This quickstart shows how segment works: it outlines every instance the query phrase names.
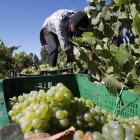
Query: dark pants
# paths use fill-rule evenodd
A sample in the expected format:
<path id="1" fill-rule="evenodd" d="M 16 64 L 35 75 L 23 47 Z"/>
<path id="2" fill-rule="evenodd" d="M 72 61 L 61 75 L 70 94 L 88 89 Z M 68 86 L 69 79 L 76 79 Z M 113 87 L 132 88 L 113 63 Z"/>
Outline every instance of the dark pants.
<path id="1" fill-rule="evenodd" d="M 53 67 L 55 67 L 57 62 L 58 55 L 58 51 L 59 41 L 57 35 L 53 34 L 55 33 L 50 32 L 46 29 L 44 27 L 43 31 L 45 40 L 47 44 L 48 52 L 48 54 L 46 60 L 46 64 L 48 64 Z"/>
<path id="2" fill-rule="evenodd" d="M 60 45 L 57 35 L 51 32 L 44 28 L 43 31 L 44 38 L 46 42 L 48 50 L 48 54 L 46 60 L 46 64 L 48 64 L 53 67 L 55 67 L 57 62 L 58 54 L 58 46 Z M 67 59 L 67 63 L 72 62 L 72 59 L 68 57 Z"/>

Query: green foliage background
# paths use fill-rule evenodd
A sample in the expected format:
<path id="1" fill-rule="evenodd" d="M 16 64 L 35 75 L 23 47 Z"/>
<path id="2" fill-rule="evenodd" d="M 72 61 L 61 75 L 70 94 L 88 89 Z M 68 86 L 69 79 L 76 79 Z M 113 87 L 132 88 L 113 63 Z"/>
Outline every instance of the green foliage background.
<path id="1" fill-rule="evenodd" d="M 106 5 L 106 0 L 87 0 L 91 3 L 86 8 L 85 6 L 84 11 L 88 16 L 90 20 L 89 32 L 85 32 L 82 37 L 72 41 L 75 45 L 74 46 L 74 51 L 76 58 L 80 60 L 90 71 L 93 77 L 100 81 L 102 80 L 106 83 L 109 88 L 110 92 L 115 96 L 117 92 L 117 89 L 121 89 L 123 85 L 119 82 L 124 82 L 128 74 L 129 76 L 127 81 L 128 82 L 124 84 L 126 89 L 130 89 L 136 92 L 140 93 L 140 23 L 140 1 L 132 0 L 119 0 L 116 2 L 112 0 L 110 4 Z M 123 29 L 127 29 L 126 30 L 125 44 L 121 44 L 119 48 L 112 44 L 107 36 L 114 35 L 118 36 Z M 78 44 L 83 42 L 87 46 L 91 47 L 93 51 L 94 61 L 90 61 L 89 56 L 89 52 Z"/>

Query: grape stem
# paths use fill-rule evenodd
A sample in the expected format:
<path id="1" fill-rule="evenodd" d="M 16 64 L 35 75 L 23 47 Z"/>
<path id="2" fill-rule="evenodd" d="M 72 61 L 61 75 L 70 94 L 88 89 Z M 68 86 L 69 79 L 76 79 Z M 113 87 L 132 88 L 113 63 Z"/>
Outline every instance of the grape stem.
<path id="1" fill-rule="evenodd" d="M 130 102 L 124 106 L 123 106 L 120 108 L 111 112 L 108 113 L 113 113 L 117 111 L 127 107 L 128 106 L 132 103 L 135 102 L 140 95 L 140 94 L 137 94 L 137 95 L 134 100 Z"/>
<path id="2" fill-rule="evenodd" d="M 116 111 L 121 109 L 125 107 L 126 106 L 121 107 L 119 107 L 121 108 L 116 110 L 117 105 L 118 101 L 119 100 L 123 90 L 125 85 L 123 85 L 118 97 L 116 101 L 116 103 L 113 113 L 116 112 Z M 126 84 L 128 78 L 130 74 L 131 73 L 128 73 L 124 83 Z M 129 104 L 128 102 L 127 107 Z M 131 103 L 131 102 L 130 101 L 130 103 Z"/>

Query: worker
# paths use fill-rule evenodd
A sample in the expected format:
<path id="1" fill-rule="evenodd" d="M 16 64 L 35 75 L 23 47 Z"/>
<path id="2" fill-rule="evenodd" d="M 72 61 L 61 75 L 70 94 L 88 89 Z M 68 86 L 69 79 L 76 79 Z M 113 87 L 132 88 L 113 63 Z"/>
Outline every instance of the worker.
<path id="1" fill-rule="evenodd" d="M 80 61 L 76 60 L 75 56 L 74 56 L 72 44 L 69 40 L 73 36 L 78 37 L 76 38 L 80 37 L 83 32 L 87 31 L 88 26 L 89 24 L 89 20 L 87 16 L 84 12 L 81 11 L 75 12 L 71 10 L 62 9 L 57 11 L 49 17 L 46 19 L 40 32 L 40 41 L 42 46 L 47 45 L 48 50 L 48 54 L 46 60 L 46 64 L 48 64 L 53 67 L 56 66 L 58 54 L 58 49 L 59 43 L 63 51 L 64 51 L 68 57 L 68 61 L 66 62 L 71 62 L 73 61 L 77 63 L 79 65 L 81 65 Z"/>
<path id="2" fill-rule="evenodd" d="M 32 58 L 32 66 L 33 64 L 36 68 L 38 64 L 38 57 L 35 53 L 34 56 L 32 52 L 30 54 Z"/>

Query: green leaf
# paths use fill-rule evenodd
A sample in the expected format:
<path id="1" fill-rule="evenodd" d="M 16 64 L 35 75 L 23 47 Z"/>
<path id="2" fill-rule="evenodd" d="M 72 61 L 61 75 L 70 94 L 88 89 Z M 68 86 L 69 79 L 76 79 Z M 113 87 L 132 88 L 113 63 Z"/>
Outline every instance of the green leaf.
<path id="1" fill-rule="evenodd" d="M 140 46 L 134 46 L 133 44 L 133 48 L 132 48 L 134 52 L 140 54 Z"/>
<path id="2" fill-rule="evenodd" d="M 127 62 L 128 61 L 133 64 L 134 64 L 134 59 L 131 53 L 132 52 L 127 51 L 127 49 L 125 47 L 126 44 L 121 44 L 119 48 L 120 51 L 123 52 L 125 58 L 127 58 Z"/>
<path id="3" fill-rule="evenodd" d="M 103 22 L 100 22 L 98 29 L 99 31 L 103 32 L 104 30 L 104 26 Z"/>
<path id="4" fill-rule="evenodd" d="M 73 52 L 75 53 L 73 54 L 77 57 L 80 57 L 81 53 L 80 54 L 79 48 L 78 50 L 75 46 Z"/>
<path id="5" fill-rule="evenodd" d="M 134 67 L 131 72 L 130 75 L 135 79 L 137 79 L 137 76 L 135 67 Z"/>
<path id="6" fill-rule="evenodd" d="M 89 61 L 88 64 L 88 68 L 93 76 L 94 77 L 98 80 L 100 80 L 101 76 L 100 78 L 99 64 L 98 64 L 93 61 Z"/>
<path id="7" fill-rule="evenodd" d="M 120 8 L 116 13 L 116 16 L 118 16 L 118 19 L 123 19 L 128 17 L 127 12 L 128 11 L 124 11 L 122 12 Z"/>
<path id="8" fill-rule="evenodd" d="M 138 11 L 136 9 L 136 5 L 133 3 L 134 4 L 130 5 L 130 9 L 132 17 L 135 18 L 136 14 L 137 16 Z"/>
<path id="9" fill-rule="evenodd" d="M 87 14 L 88 18 L 91 18 L 91 14 L 95 9 L 96 11 L 96 7 L 90 6 L 86 6 L 88 7 L 84 7 L 84 12 Z"/>
<path id="10" fill-rule="evenodd" d="M 99 22 L 101 17 L 101 13 L 99 13 L 96 18 L 94 17 L 93 16 L 91 22 L 93 25 L 97 25 Z"/>
<path id="11" fill-rule="evenodd" d="M 107 76 L 102 79 L 106 84 L 109 89 L 109 90 L 113 96 L 116 96 L 117 94 L 117 89 L 122 89 L 122 86 L 124 86 L 113 77 L 110 75 Z"/>
<path id="12" fill-rule="evenodd" d="M 88 63 L 90 60 L 89 56 L 89 52 L 85 51 L 87 50 L 85 49 L 81 47 L 82 48 L 76 48 L 74 45 L 74 54 L 76 57 L 76 59 L 81 60 L 81 61 L 84 65 L 84 66 L 88 67 Z"/>
<path id="13" fill-rule="evenodd" d="M 139 36 L 140 34 L 140 14 L 138 14 L 133 22 L 134 23 L 132 23 L 135 28 L 135 30 Z"/>
<path id="14" fill-rule="evenodd" d="M 118 21 L 115 26 L 114 28 L 115 34 L 117 37 L 119 35 L 120 31 L 121 30 L 119 30 L 122 24 L 120 24 L 122 23 Z"/>
<path id="15" fill-rule="evenodd" d="M 114 32 L 112 28 L 107 24 L 104 24 L 104 32 L 105 36 L 110 36 L 114 34 Z"/>
<path id="16" fill-rule="evenodd" d="M 122 0 L 118 0 L 116 3 L 116 6 L 121 6 L 122 4 Z"/>
<path id="17" fill-rule="evenodd" d="M 122 0 L 123 4 L 129 5 L 129 0 Z"/>
<path id="18" fill-rule="evenodd" d="M 140 45 L 140 36 L 139 38 L 135 38 L 135 43 L 139 45 Z"/>
<path id="19" fill-rule="evenodd" d="M 113 71 L 113 67 L 111 66 L 112 67 L 108 67 L 107 72 L 108 73 L 112 73 Z"/>
<path id="20" fill-rule="evenodd" d="M 107 6 L 104 6 L 102 9 L 102 17 L 106 20 L 110 20 L 111 18 L 111 13 Z"/>
<path id="21" fill-rule="evenodd" d="M 82 43 L 84 42 L 82 37 L 79 37 L 78 40 L 81 44 Z"/>
<path id="22" fill-rule="evenodd" d="M 93 46 L 96 42 L 94 38 L 90 35 L 88 34 L 84 34 L 83 37 L 83 41 L 84 41 Z"/>
<path id="23" fill-rule="evenodd" d="M 140 93 L 140 84 L 135 86 L 134 87 L 133 91 L 137 93 Z"/>

